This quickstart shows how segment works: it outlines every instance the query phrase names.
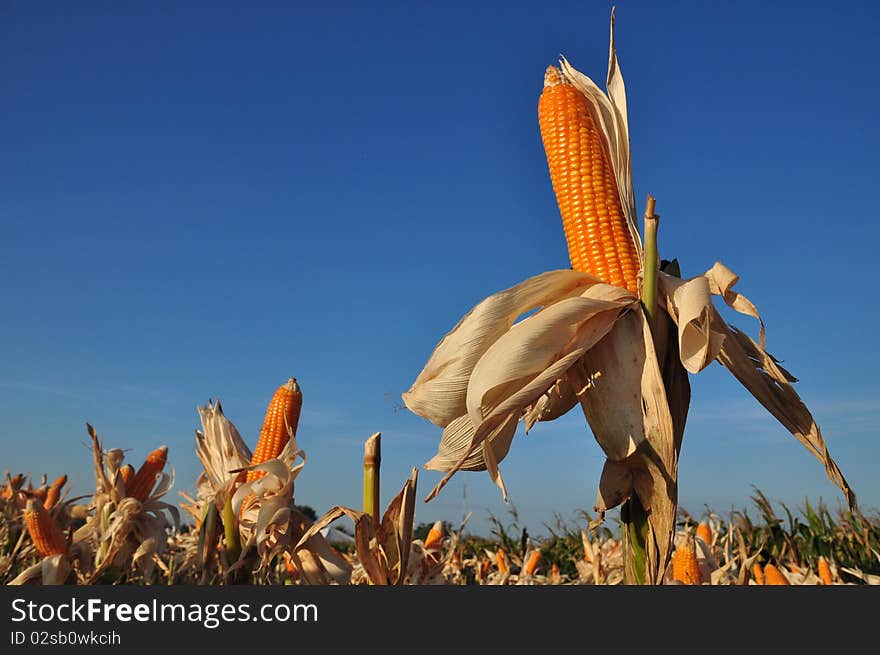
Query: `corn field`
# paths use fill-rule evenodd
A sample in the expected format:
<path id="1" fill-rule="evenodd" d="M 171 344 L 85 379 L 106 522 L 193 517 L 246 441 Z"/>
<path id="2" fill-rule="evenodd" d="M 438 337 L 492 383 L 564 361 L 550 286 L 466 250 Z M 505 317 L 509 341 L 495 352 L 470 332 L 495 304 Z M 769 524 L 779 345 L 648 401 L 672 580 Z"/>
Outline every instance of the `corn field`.
<path id="1" fill-rule="evenodd" d="M 143 462 L 125 462 L 125 444 L 109 444 L 88 424 L 95 487 L 84 497 L 72 497 L 64 470 L 52 483 L 7 471 L 0 503 L 0 579 L 4 584 L 395 585 L 871 585 L 880 583 L 880 520 L 859 510 L 855 493 L 833 459 L 820 428 L 793 386 L 798 380 L 766 348 L 766 327 L 756 306 L 734 288 L 741 278 L 718 260 L 704 273 L 684 279 L 677 257 L 659 258 L 657 199 L 648 194 L 640 233 L 633 183 L 626 91 L 617 55 L 612 12 L 606 91 L 564 58 L 547 69 L 537 95 L 537 121 L 572 266 L 533 275 L 480 301 L 442 337 L 402 398 L 405 407 L 442 431 L 437 451 L 423 466 L 444 474 L 424 500 L 431 500 L 460 471 L 485 471 L 506 500 L 509 495 L 500 468 L 521 422 L 528 432 L 579 407 L 605 458 L 596 500 L 580 526 L 558 524 L 548 536 L 535 540 L 517 523 L 494 519 L 492 536 L 480 537 L 438 521 L 416 524 L 417 467 L 385 508 L 381 503 L 381 432 L 364 441 L 362 506 L 334 506 L 319 518 L 295 502 L 295 481 L 307 462 L 296 437 L 304 397 L 298 380 L 291 377 L 273 391 L 253 450 L 216 400 L 200 408 L 194 446 L 203 468 L 194 484 L 196 492 L 173 500 L 173 453 L 159 443 Z M 691 379 L 717 361 L 818 461 L 847 504 L 835 513 L 823 505 L 778 509 L 758 490 L 749 510 L 692 516 L 678 506 L 678 464 L 691 398 Z M 730 311 L 756 322 L 757 339 L 724 320 L 715 297 Z M 330 539 L 331 523 L 351 523 L 350 546 Z M 619 508 L 619 525 L 608 527 L 606 513 Z"/>
<path id="2" fill-rule="evenodd" d="M 124 463 L 120 448 L 104 449 L 95 430 L 89 426 L 98 488 L 91 497 L 70 497 L 66 474 L 50 483 L 7 473 L 0 500 L 0 580 L 4 584 L 157 585 L 194 584 L 306 585 L 313 584 L 349 585 L 390 584 L 419 585 L 616 585 L 624 582 L 624 553 L 618 530 L 598 524 L 586 510 L 577 525 L 558 519 L 545 537 L 533 538 L 521 524 L 514 508 L 506 519 L 490 516 L 490 535 L 478 536 L 468 533 L 466 523 L 455 527 L 442 521 L 416 523 L 412 505 L 414 479 L 409 479 L 375 527 L 371 512 L 337 507 L 320 519 L 293 502 L 292 486 L 270 470 L 251 469 L 254 480 L 267 480 L 285 501 L 269 518 L 257 519 L 259 535 L 246 520 L 246 503 L 278 501 L 279 495 L 248 488 L 236 513 L 217 506 L 215 489 L 203 475 L 196 499 L 186 495 L 178 507 L 164 500 L 171 490 L 171 479 L 165 471 L 168 449 L 158 447 L 137 470 Z M 722 515 L 710 512 L 694 517 L 682 508 L 678 513 L 673 555 L 661 582 L 676 585 L 880 585 L 880 517 L 808 503 L 798 510 L 774 503 L 756 489 L 749 508 Z M 332 543 L 326 538 L 329 522 L 346 515 L 354 521 L 355 535 L 350 544 Z M 200 444 L 215 436 L 210 421 L 234 430 L 216 405 L 201 409 L 207 432 L 196 433 Z M 366 472 L 376 462 L 365 458 L 365 481 L 374 479 L 376 471 Z M 277 424 L 276 398 L 266 415 Z M 367 451 L 374 449 L 381 436 L 376 433 L 367 443 Z M 233 471 L 230 477 L 237 480 L 244 471 Z"/>

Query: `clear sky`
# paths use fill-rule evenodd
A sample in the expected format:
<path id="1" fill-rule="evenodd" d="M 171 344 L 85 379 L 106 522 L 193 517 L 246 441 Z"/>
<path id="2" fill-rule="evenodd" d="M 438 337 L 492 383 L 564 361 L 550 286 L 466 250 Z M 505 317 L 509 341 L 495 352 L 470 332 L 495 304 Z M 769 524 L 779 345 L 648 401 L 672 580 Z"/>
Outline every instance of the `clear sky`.
<path id="1" fill-rule="evenodd" d="M 178 490 L 190 490 L 200 467 L 193 448 L 198 405 L 217 397 L 253 448 L 271 392 L 290 375 L 299 379 L 305 396 L 298 441 L 309 457 L 296 489 L 296 501 L 322 512 L 335 504 L 360 506 L 362 443 L 372 432 L 382 431 L 384 501 L 435 451 L 441 430 L 402 409 L 400 399 L 441 337 L 480 299 L 537 273 L 570 265 L 535 116 L 544 70 L 560 53 L 602 85 L 607 64 L 609 2 L 531 3 L 179 3 L 173 2 L 3 3 L 0 16 L 0 470 L 70 475 L 80 493 L 92 484 L 84 423 L 94 424 L 108 446 L 127 448 L 135 466 L 158 444 L 168 444 Z M 797 387 L 823 429 L 831 452 L 866 508 L 880 507 L 878 424 L 877 272 L 877 125 L 880 13 L 873 3 L 660 3 L 623 1 L 617 7 L 618 52 L 628 91 L 636 197 L 657 196 L 662 256 L 680 258 L 685 276 L 699 274 L 719 259 L 743 277 L 739 287 L 761 310 L 768 328 L 768 347 L 800 380 Z M 819 464 L 716 363 L 692 380 L 693 402 L 679 470 L 682 504 L 692 513 L 746 506 L 753 484 L 793 506 L 822 497 L 834 507 L 842 500 Z M 531 530 L 592 505 L 603 457 L 578 410 L 517 439 L 502 467 L 514 506 Z M 505 518 L 506 507 L 485 473 L 461 473 L 431 504 L 418 504 L 417 521 L 459 520 L 466 505 L 479 532 L 489 512 Z M 418 494 L 423 497 L 441 475 L 422 469 Z"/>

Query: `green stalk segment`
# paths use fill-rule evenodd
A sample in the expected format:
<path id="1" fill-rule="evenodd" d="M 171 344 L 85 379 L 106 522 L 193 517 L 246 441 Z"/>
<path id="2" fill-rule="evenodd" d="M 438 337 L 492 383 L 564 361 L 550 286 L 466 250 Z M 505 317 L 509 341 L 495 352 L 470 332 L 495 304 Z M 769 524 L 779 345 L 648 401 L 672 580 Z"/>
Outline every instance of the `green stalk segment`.
<path id="1" fill-rule="evenodd" d="M 623 525 L 625 582 L 628 584 L 642 585 L 647 583 L 647 552 L 650 527 L 648 521 L 648 515 L 637 496 L 634 492 L 621 508 L 621 520 Z M 644 218 L 644 263 L 641 294 L 641 301 L 650 329 L 654 334 L 657 312 L 659 264 L 659 258 L 657 236 L 659 217 L 655 213 L 655 198 L 648 194 Z"/>
<path id="2" fill-rule="evenodd" d="M 227 554 L 230 565 L 234 563 L 239 559 L 241 552 L 241 548 L 238 522 L 232 507 L 231 496 L 228 496 L 224 505 L 222 516 Z"/>
<path id="3" fill-rule="evenodd" d="M 381 433 L 375 433 L 365 443 L 365 449 L 363 466 L 364 470 L 363 503 L 364 512 L 372 516 L 374 524 L 377 528 L 381 519 L 379 506 L 380 488 L 381 438 Z"/>

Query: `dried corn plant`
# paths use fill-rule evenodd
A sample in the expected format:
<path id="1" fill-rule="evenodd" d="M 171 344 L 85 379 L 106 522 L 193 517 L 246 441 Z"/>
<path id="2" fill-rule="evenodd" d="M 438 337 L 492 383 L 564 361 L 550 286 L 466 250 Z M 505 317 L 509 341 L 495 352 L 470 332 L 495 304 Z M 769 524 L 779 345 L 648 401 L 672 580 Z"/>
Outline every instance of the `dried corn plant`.
<path id="1" fill-rule="evenodd" d="M 330 509 L 304 533 L 289 555 L 300 569 L 304 565 L 300 562 L 311 541 L 321 535 L 321 531 L 338 519 L 346 516 L 353 521 L 357 563 L 352 574 L 352 583 L 356 584 L 362 582 L 377 585 L 402 585 L 406 580 L 412 557 L 412 537 L 415 512 L 415 496 L 418 473 L 417 469 L 413 469 L 411 475 L 401 490 L 389 504 L 380 520 L 375 520 L 371 513 L 340 506 Z"/>
<path id="2" fill-rule="evenodd" d="M 238 572 L 247 575 L 260 570 L 267 570 L 295 545 L 312 524 L 294 505 L 294 482 L 306 463 L 305 452 L 297 448 L 296 431 L 302 406 L 302 392 L 294 377 L 277 388 L 268 406 L 256 449 L 252 454 L 234 424 L 224 415 L 219 401 L 198 408 L 203 430 L 196 432 L 197 453 L 204 467 L 197 481 L 197 497 L 189 502 L 188 509 L 199 521 L 199 564 L 204 571 L 215 563 L 227 576 Z M 347 582 L 351 574 L 351 564 L 328 544 L 323 535 L 317 534 L 308 540 L 308 553 L 302 556 L 309 561 L 293 563 L 305 581 L 314 583 Z"/>
<path id="3" fill-rule="evenodd" d="M 677 498 L 678 459 L 690 400 L 689 374 L 699 373 L 715 360 L 731 372 L 762 405 L 821 462 L 829 478 L 840 488 L 851 508 L 855 508 L 855 496 L 830 455 L 818 426 L 792 386 L 795 380 L 765 348 L 764 326 L 753 303 L 733 289 L 739 277 L 719 262 L 704 274 L 683 281 L 671 265 L 660 269 L 656 238 L 658 221 L 651 197 L 645 215 L 644 247 L 636 225 L 625 88 L 615 49 L 612 14 L 607 94 L 563 58 L 559 69 L 549 68 L 539 103 L 539 120 L 553 185 L 561 211 L 573 269 L 543 272 L 480 302 L 441 340 L 403 399 L 407 408 L 443 429 L 438 452 L 425 466 L 446 473 L 426 499 L 431 500 L 458 470 L 485 471 L 508 497 L 498 464 L 505 458 L 521 419 L 529 430 L 538 422 L 552 420 L 579 405 L 607 460 L 599 481 L 595 510 L 601 514 L 622 504 L 627 582 L 660 584 L 672 554 Z M 712 302 L 715 295 L 734 311 L 759 320 L 759 343 L 724 321 Z"/>

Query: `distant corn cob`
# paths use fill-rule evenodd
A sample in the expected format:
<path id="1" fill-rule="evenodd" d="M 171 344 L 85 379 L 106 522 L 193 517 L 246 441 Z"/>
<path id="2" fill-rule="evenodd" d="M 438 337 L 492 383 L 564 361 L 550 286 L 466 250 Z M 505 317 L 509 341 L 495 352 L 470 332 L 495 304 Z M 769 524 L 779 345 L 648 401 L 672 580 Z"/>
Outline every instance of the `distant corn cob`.
<path id="1" fill-rule="evenodd" d="M 672 561 L 673 567 L 673 578 L 686 584 L 691 585 L 700 585 L 702 581 L 698 563 L 694 549 L 690 544 L 682 544 L 675 550 Z"/>
<path id="2" fill-rule="evenodd" d="M 48 493 L 48 489 L 49 489 L 47 485 L 43 485 L 38 488 L 34 490 L 31 495 L 42 503 L 44 503 Z"/>
<path id="3" fill-rule="evenodd" d="M 481 562 L 480 569 L 480 578 L 485 579 L 488 574 L 491 565 L 491 561 L 487 558 Z"/>
<path id="4" fill-rule="evenodd" d="M 616 178 L 590 105 L 585 96 L 566 79 L 559 69 L 551 66 L 546 70 L 543 89 L 538 106 L 539 125 L 549 167 L 551 180 L 561 214 L 573 270 L 592 274 L 611 284 L 627 288 L 634 293 L 638 292 L 637 278 L 640 266 L 638 251 L 622 209 Z"/>
<path id="5" fill-rule="evenodd" d="M 460 556 L 458 550 L 455 550 L 452 554 L 451 560 L 451 564 L 452 568 L 456 571 L 461 571 L 462 565 Z"/>
<path id="6" fill-rule="evenodd" d="M 296 580 L 298 577 L 298 571 L 296 565 L 293 561 L 288 552 L 284 552 L 284 560 L 285 570 L 288 576 L 292 580 Z"/>
<path id="7" fill-rule="evenodd" d="M 278 457 L 289 440 L 290 435 L 288 428 L 295 434 L 300 416 L 302 405 L 302 394 L 295 378 L 290 378 L 287 382 L 279 387 L 275 392 L 267 409 L 257 446 L 253 454 L 250 465 L 261 464 L 271 459 Z M 247 471 L 246 480 L 248 482 L 264 477 L 265 471 L 252 471 Z"/>
<path id="8" fill-rule="evenodd" d="M 123 483 L 123 487 L 126 489 L 130 486 L 135 476 L 135 471 L 134 467 L 130 464 L 126 464 L 119 469 L 119 475 Z"/>
<path id="9" fill-rule="evenodd" d="M 706 522 L 700 522 L 697 528 L 696 533 L 699 538 L 702 539 L 705 544 L 711 546 L 713 538 L 712 530 Z"/>
<path id="10" fill-rule="evenodd" d="M 789 586 L 789 583 L 787 580 L 776 566 L 772 564 L 768 564 L 764 567 L 765 585 Z"/>
<path id="11" fill-rule="evenodd" d="M 130 485 L 126 485 L 126 495 L 142 502 L 146 500 L 156 483 L 157 477 L 163 469 L 167 460 L 167 446 L 162 446 L 149 454 L 144 462 L 132 479 Z"/>
<path id="12" fill-rule="evenodd" d="M 48 489 L 44 503 L 44 507 L 47 509 L 51 509 L 57 502 L 60 496 L 61 491 L 67 480 L 67 475 L 65 474 L 57 478 Z"/>
<path id="13" fill-rule="evenodd" d="M 834 583 L 832 573 L 828 562 L 824 556 L 820 556 L 818 560 L 818 574 L 824 585 L 833 585 Z"/>
<path id="14" fill-rule="evenodd" d="M 426 537 L 424 542 L 424 546 L 426 550 L 438 549 L 441 547 L 444 539 L 443 522 L 438 520 L 433 524 Z"/>
<path id="15" fill-rule="evenodd" d="M 17 474 L 8 480 L 6 485 L 3 491 L 2 498 L 7 499 L 12 498 L 15 492 L 19 490 L 24 480 L 23 474 Z"/>
<path id="16" fill-rule="evenodd" d="M 557 563 L 553 562 L 551 566 L 551 580 L 552 584 L 560 584 L 561 580 L 561 576 L 559 567 Z"/>
<path id="17" fill-rule="evenodd" d="M 505 551 L 501 548 L 499 548 L 496 553 L 496 559 L 495 563 L 499 573 L 504 574 L 509 571 L 509 567 L 507 561 L 507 557 Z"/>
<path id="18" fill-rule="evenodd" d="M 541 554 L 540 550 L 533 550 L 529 558 L 524 567 L 523 572 L 526 575 L 534 575 L 541 558 Z"/>
<path id="19" fill-rule="evenodd" d="M 40 555 L 44 557 L 53 555 L 66 554 L 67 550 L 67 543 L 61 531 L 47 511 L 37 499 L 30 498 L 27 502 L 24 514 L 24 522 L 35 548 Z"/>
<path id="20" fill-rule="evenodd" d="M 764 572 L 762 568 L 759 564 L 755 563 L 752 568 L 753 577 L 755 581 L 758 585 L 765 585 L 765 576 Z"/>

